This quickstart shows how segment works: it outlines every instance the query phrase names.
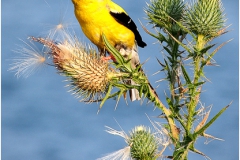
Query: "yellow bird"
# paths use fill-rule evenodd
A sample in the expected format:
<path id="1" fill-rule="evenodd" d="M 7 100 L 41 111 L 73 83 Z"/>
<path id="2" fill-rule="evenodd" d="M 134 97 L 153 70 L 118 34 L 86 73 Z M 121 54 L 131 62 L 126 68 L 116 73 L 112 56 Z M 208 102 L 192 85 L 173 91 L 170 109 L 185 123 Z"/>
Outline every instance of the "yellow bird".
<path id="1" fill-rule="evenodd" d="M 83 32 L 89 40 L 97 46 L 101 54 L 105 56 L 105 47 L 104 43 L 102 39 L 102 34 L 104 34 L 110 43 L 126 58 L 130 58 L 133 69 L 140 63 L 139 58 L 136 47 L 136 44 L 141 47 L 145 47 L 146 43 L 142 41 L 142 39 L 137 29 L 137 26 L 124 10 L 118 5 L 110 0 L 72 0 L 75 10 L 75 15 L 81 27 Z M 134 89 L 130 91 L 130 98 L 132 101 L 140 99 L 138 91 Z M 132 80 L 130 84 L 135 84 Z"/>

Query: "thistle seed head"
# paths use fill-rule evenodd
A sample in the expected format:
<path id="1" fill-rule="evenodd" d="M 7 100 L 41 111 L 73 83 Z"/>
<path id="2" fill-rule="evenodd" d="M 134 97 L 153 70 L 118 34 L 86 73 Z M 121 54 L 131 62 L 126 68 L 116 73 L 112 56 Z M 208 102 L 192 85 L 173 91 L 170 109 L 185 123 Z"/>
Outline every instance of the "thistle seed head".
<path id="1" fill-rule="evenodd" d="M 32 37 L 33 40 L 41 43 L 47 46 L 51 49 L 51 54 L 53 58 L 53 62 L 57 69 L 58 69 L 59 73 L 67 77 L 70 82 L 71 91 L 79 97 L 82 97 L 82 100 L 90 102 L 96 100 L 100 98 L 104 95 L 106 90 L 108 87 L 109 81 L 108 74 L 111 74 L 109 68 L 109 63 L 101 59 L 96 53 L 93 49 L 86 50 L 81 43 L 76 40 L 74 44 L 72 44 L 67 41 L 63 42 L 64 43 L 57 44 L 49 40 L 42 38 L 36 38 Z"/>

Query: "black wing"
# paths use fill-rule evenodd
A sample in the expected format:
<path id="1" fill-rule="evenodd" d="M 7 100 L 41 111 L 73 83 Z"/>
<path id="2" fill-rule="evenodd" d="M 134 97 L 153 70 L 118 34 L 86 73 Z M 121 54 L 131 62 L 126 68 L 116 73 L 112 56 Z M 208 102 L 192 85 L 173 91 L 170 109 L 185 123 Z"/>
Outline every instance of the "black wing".
<path id="1" fill-rule="evenodd" d="M 137 29 L 137 26 L 136 25 L 130 17 L 126 14 L 122 12 L 123 13 L 119 13 L 111 12 L 110 10 L 110 13 L 116 20 L 117 21 L 121 24 L 128 28 L 129 29 L 134 33 L 136 42 L 137 42 L 138 46 L 142 47 L 142 48 L 146 46 L 147 45 L 146 43 L 142 41 L 142 38 Z"/>

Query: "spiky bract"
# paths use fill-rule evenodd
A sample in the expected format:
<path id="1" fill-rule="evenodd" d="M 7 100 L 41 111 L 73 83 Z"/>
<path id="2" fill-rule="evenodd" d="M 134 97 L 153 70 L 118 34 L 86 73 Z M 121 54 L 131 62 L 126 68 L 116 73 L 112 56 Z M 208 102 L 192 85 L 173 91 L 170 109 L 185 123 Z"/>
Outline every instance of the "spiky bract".
<path id="1" fill-rule="evenodd" d="M 86 53 L 86 51 L 79 49 L 74 49 L 74 56 L 67 60 L 62 61 L 61 63 L 58 62 L 56 63 L 62 65 L 62 69 L 60 71 L 70 78 L 72 89 L 74 92 L 82 96 L 84 95 L 85 98 L 90 98 L 92 101 L 95 97 L 93 96 L 97 95 L 98 97 L 102 94 L 104 94 L 107 88 L 109 80 L 107 76 L 109 72 L 108 63 L 105 61 L 101 60 L 101 58 L 95 53 L 94 52 Z"/>

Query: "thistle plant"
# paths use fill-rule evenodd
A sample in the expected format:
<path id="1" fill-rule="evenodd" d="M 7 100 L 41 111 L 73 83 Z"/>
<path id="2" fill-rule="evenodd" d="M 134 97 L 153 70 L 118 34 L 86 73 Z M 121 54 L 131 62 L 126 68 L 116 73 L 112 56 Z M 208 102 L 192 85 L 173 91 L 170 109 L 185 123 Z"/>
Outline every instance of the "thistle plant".
<path id="1" fill-rule="evenodd" d="M 39 42 L 49 49 L 44 54 L 40 54 L 32 47 L 20 50 L 24 57 L 16 60 L 10 70 L 15 70 L 18 75 L 24 74 L 28 69 L 32 72 L 31 66 L 35 64 L 44 63 L 48 56 L 50 57 L 59 74 L 65 76 L 69 82 L 70 89 L 77 97 L 81 97 L 83 102 L 101 102 L 98 112 L 102 108 L 107 100 L 116 97 L 117 103 L 130 89 L 137 89 L 141 97 L 146 99 L 154 104 L 154 105 L 163 114 L 158 118 L 163 118 L 168 122 L 164 125 L 160 125 L 160 122 L 151 123 L 154 129 L 141 125 L 137 125 L 128 135 L 123 131 L 117 131 L 109 127 L 106 132 L 123 137 L 127 144 L 125 148 L 106 156 L 100 159 L 121 159 L 154 160 L 159 159 L 163 157 L 178 160 L 187 160 L 189 151 L 208 157 L 195 147 L 196 139 L 201 136 L 209 138 L 218 139 L 213 136 L 205 132 L 215 121 L 229 106 L 223 107 L 212 119 L 208 119 L 210 112 L 205 107 L 201 105 L 200 96 L 202 93 L 202 88 L 208 81 L 204 71 L 207 66 L 214 66 L 213 58 L 217 51 L 227 43 L 227 41 L 216 47 L 213 43 L 214 39 L 219 37 L 223 34 L 227 33 L 226 21 L 222 4 L 220 0 L 198 0 L 194 1 L 190 4 L 180 0 L 152 0 L 147 5 L 145 11 L 149 23 L 152 24 L 157 33 L 153 33 L 144 27 L 144 30 L 151 36 L 157 39 L 164 50 L 165 55 L 163 59 L 157 58 L 159 65 L 159 70 L 163 71 L 167 77 L 164 78 L 168 83 L 170 93 L 165 96 L 166 105 L 162 102 L 155 89 L 151 86 L 147 76 L 141 68 L 142 64 L 134 68 L 131 67 L 130 60 L 123 57 L 108 41 L 104 35 L 102 37 L 107 50 L 114 58 L 114 62 L 105 61 L 95 49 L 85 46 L 75 37 L 71 35 L 65 30 L 61 30 L 62 39 L 59 41 L 52 38 L 56 36 L 49 34 L 47 38 L 37 37 L 29 37 L 31 42 Z M 164 152 L 171 143 L 173 147 L 173 154 L 164 156 Z M 137 85 L 125 84 L 129 80 L 133 80 Z M 201 114 L 204 117 L 197 123 Z"/>
<path id="2" fill-rule="evenodd" d="M 206 129 L 225 111 L 228 106 L 225 107 L 207 123 L 208 113 L 203 119 L 200 124 L 196 125 L 196 119 L 199 114 L 200 102 L 200 95 L 202 90 L 202 86 L 208 81 L 204 72 L 205 67 L 208 66 L 213 65 L 212 61 L 213 57 L 216 53 L 226 42 L 214 49 L 215 44 L 211 44 L 212 40 L 227 32 L 225 24 L 225 17 L 223 13 L 223 8 L 220 0 L 202 0 L 194 1 L 191 5 L 183 3 L 183 1 L 179 0 L 171 1 L 173 0 L 154 0 L 147 6 L 146 13 L 151 24 L 154 24 L 154 26 L 158 32 L 157 35 L 152 33 L 145 29 L 150 35 L 158 39 L 163 47 L 167 54 L 163 61 L 157 60 L 166 74 L 166 79 L 169 83 L 170 95 L 166 97 L 167 102 L 171 113 L 171 117 L 181 131 L 178 135 L 169 134 L 172 139 L 175 149 L 172 155 L 173 159 L 187 159 L 189 150 L 202 155 L 205 156 L 203 153 L 194 148 L 194 144 L 199 136 L 207 136 Z M 190 64 L 191 68 L 187 68 L 186 63 Z M 192 68 L 193 70 L 193 74 L 189 71 Z"/>

